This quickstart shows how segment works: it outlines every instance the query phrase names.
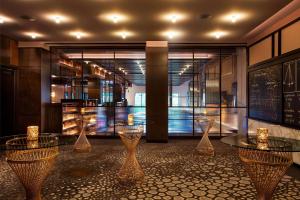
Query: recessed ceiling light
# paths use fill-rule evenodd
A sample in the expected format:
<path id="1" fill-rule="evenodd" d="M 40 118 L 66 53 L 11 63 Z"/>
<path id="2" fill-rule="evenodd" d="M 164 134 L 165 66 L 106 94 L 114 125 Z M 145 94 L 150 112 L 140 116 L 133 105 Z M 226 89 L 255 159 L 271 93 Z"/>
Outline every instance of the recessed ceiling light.
<path id="1" fill-rule="evenodd" d="M 60 24 L 60 23 L 62 19 L 62 17 L 60 16 L 55 16 L 54 19 L 55 23 Z"/>
<path id="2" fill-rule="evenodd" d="M 51 14 L 46 14 L 45 17 L 47 19 L 54 22 L 54 23 L 59 24 L 69 22 L 71 21 L 70 17 L 60 14 L 56 13 L 49 13 Z"/>
<path id="3" fill-rule="evenodd" d="M 127 21 L 129 18 L 129 17 L 123 14 L 119 13 L 107 13 L 109 14 L 105 14 L 99 17 L 107 21 L 109 21 L 115 24 Z"/>
<path id="4" fill-rule="evenodd" d="M 0 16 L 0 24 L 3 24 L 5 21 L 4 17 Z"/>
<path id="5" fill-rule="evenodd" d="M 76 32 L 76 37 L 77 39 L 81 39 L 82 34 L 79 32 L 77 34 Z"/>
<path id="6" fill-rule="evenodd" d="M 175 34 L 174 32 L 169 32 L 168 35 L 169 38 L 172 39 L 173 39 L 173 38 Z"/>
<path id="7" fill-rule="evenodd" d="M 220 17 L 220 19 L 221 21 L 235 23 L 242 20 L 246 19 L 249 15 L 248 13 L 242 12 L 232 12 L 227 14 L 226 14 Z"/>
<path id="8" fill-rule="evenodd" d="M 171 13 L 164 14 L 160 16 L 160 19 L 166 21 L 168 21 L 172 23 L 177 23 L 177 22 L 182 20 L 188 17 L 186 16 L 188 15 L 186 15 L 182 13 L 175 12 L 171 12 Z"/>
<path id="9" fill-rule="evenodd" d="M 239 16 L 238 18 L 238 15 L 232 15 L 231 18 L 231 22 L 234 23 L 238 20 Z"/>
<path id="10" fill-rule="evenodd" d="M 6 16 L 2 15 L 0 15 L 0 24 L 3 24 L 8 22 L 12 22 L 15 21 L 10 18 Z"/>
<path id="11" fill-rule="evenodd" d="M 118 31 L 114 33 L 115 35 L 121 37 L 123 39 L 125 39 L 130 36 L 134 35 L 134 33 L 129 31 Z"/>
<path id="12" fill-rule="evenodd" d="M 222 33 L 220 32 L 216 32 L 215 34 L 215 38 L 218 39 L 222 36 Z"/>
<path id="13" fill-rule="evenodd" d="M 126 39 L 127 35 L 127 34 L 128 33 L 125 32 L 121 33 L 122 38 L 125 39 Z"/>
<path id="14" fill-rule="evenodd" d="M 172 15 L 171 19 L 172 23 L 176 23 L 178 18 L 178 16 L 176 15 Z"/>
<path id="15" fill-rule="evenodd" d="M 113 23 L 118 23 L 119 21 L 119 16 L 115 15 L 111 17 L 113 18 L 112 19 Z"/>
<path id="16" fill-rule="evenodd" d="M 87 33 L 79 31 L 73 31 L 75 32 L 70 32 L 70 36 L 71 35 L 77 38 L 77 39 L 81 39 L 82 37 L 86 37 L 87 35 Z"/>
<path id="17" fill-rule="evenodd" d="M 174 30 L 168 30 L 170 31 L 166 31 L 162 33 L 162 34 L 170 39 L 173 39 L 181 35 L 181 32 Z"/>
<path id="18" fill-rule="evenodd" d="M 215 37 L 213 38 L 219 39 L 229 34 L 227 33 L 229 32 L 223 31 L 212 31 L 214 32 L 210 32 L 209 35 L 211 37 Z"/>
<path id="19" fill-rule="evenodd" d="M 42 35 L 36 32 L 26 32 L 25 35 L 26 35 L 32 38 L 32 39 L 36 39 L 37 37 L 41 37 Z"/>

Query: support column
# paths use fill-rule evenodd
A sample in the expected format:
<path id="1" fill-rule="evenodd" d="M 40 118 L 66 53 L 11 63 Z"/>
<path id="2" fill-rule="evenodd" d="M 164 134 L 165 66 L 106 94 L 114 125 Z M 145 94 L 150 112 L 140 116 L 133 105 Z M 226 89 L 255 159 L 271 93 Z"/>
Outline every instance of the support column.
<path id="1" fill-rule="evenodd" d="M 247 65 L 246 61 L 247 59 L 246 48 L 238 48 L 236 49 L 237 55 L 237 106 L 242 107 L 246 107 L 247 105 Z M 248 130 L 244 130 L 247 125 L 248 127 L 248 123 L 247 119 L 245 122 L 245 117 L 247 117 L 247 109 L 240 109 L 242 108 L 238 109 L 238 130 L 239 134 L 243 134 L 246 135 Z"/>
<path id="2" fill-rule="evenodd" d="M 147 142 L 168 142 L 168 41 L 147 41 L 146 46 L 146 112 L 147 124 L 146 128 L 147 134 Z"/>

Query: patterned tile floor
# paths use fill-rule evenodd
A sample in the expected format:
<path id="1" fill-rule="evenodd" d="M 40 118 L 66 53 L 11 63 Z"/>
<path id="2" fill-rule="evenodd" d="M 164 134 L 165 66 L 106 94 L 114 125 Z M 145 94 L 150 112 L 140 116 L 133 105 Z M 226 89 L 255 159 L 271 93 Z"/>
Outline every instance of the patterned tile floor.
<path id="1" fill-rule="evenodd" d="M 172 199 L 177 200 L 186 199 L 190 200 L 197 199 L 237 199 L 241 200 L 246 199 L 255 199 L 256 192 L 248 176 L 239 161 L 236 149 L 224 144 L 217 140 L 212 141 L 217 153 L 214 157 L 200 156 L 195 150 L 198 140 L 170 140 L 170 142 L 165 144 L 149 143 L 142 141 L 138 148 L 138 158 L 143 169 L 146 175 L 144 181 L 136 185 L 126 186 L 120 185 L 116 179 L 116 174 L 121 166 L 124 155 L 124 147 L 118 139 L 100 139 L 92 141 L 93 149 L 91 153 L 73 153 L 70 147 L 64 147 L 59 156 L 55 167 L 51 174 L 45 182 L 44 187 L 42 191 L 43 199 L 72 200 L 86 199 L 91 200 L 122 199 L 120 200 L 133 199 Z M 0 166 L 0 200 L 15 200 L 24 199 L 24 191 L 17 178 L 6 163 L 2 159 Z M 285 175 L 276 190 L 274 199 L 300 199 L 300 181 L 292 177 Z"/>

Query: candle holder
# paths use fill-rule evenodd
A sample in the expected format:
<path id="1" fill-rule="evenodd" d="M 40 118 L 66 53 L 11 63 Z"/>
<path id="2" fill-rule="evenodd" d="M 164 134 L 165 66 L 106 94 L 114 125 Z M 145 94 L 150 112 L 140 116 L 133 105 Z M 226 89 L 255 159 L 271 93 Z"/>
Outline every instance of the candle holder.
<path id="1" fill-rule="evenodd" d="M 27 143 L 27 148 L 30 149 L 35 149 L 39 147 L 39 141 L 37 140 L 28 140 Z"/>
<path id="2" fill-rule="evenodd" d="M 268 129 L 266 128 L 257 128 L 256 141 L 257 139 L 257 147 L 260 149 L 267 149 L 268 147 Z"/>
<path id="3" fill-rule="evenodd" d="M 27 129 L 27 140 L 31 141 L 35 141 L 38 140 L 39 131 L 39 127 L 37 126 L 28 126 Z"/>
<path id="4" fill-rule="evenodd" d="M 129 126 L 133 126 L 134 124 L 134 115 L 132 114 L 128 114 L 128 124 Z"/>

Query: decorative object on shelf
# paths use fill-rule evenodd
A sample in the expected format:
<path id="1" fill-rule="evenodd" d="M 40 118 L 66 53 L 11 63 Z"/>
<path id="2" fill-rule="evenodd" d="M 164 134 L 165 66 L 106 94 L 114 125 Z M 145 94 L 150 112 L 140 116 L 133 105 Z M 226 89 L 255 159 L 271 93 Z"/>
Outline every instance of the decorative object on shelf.
<path id="1" fill-rule="evenodd" d="M 134 114 L 128 114 L 128 125 L 132 126 L 133 124 L 134 126 Z"/>
<path id="2" fill-rule="evenodd" d="M 266 128 L 257 128 L 257 132 L 256 136 L 257 146 L 259 149 L 267 149 L 268 147 L 268 129 Z"/>
<path id="3" fill-rule="evenodd" d="M 209 119 L 205 117 L 200 117 L 195 120 L 199 123 L 199 125 L 204 133 L 203 134 L 201 141 L 198 144 L 196 148 L 197 150 L 200 154 L 213 156 L 214 154 L 214 150 L 213 146 L 210 141 L 209 138 L 208 134 L 210 130 L 213 126 L 214 122 L 214 119 Z"/>
<path id="4" fill-rule="evenodd" d="M 121 127 L 119 132 L 118 132 L 121 139 L 127 150 L 127 155 L 123 164 L 121 168 L 118 173 L 118 176 L 120 183 L 125 184 L 133 184 L 144 179 L 144 173 L 136 157 L 136 148 L 139 142 L 143 132 L 143 126 L 139 125 L 137 126 L 125 126 Z"/>
<path id="5" fill-rule="evenodd" d="M 39 132 L 39 127 L 37 126 L 28 126 L 27 129 L 27 140 L 32 141 L 38 140 Z"/>
<path id="6" fill-rule="evenodd" d="M 27 137 L 22 137 L 11 139 L 6 142 L 6 159 L 9 165 L 18 177 L 20 181 L 23 185 L 26 191 L 26 200 L 41 200 L 41 191 L 42 185 L 44 181 L 53 167 L 55 159 L 59 152 L 58 149 L 58 138 L 53 136 L 39 136 L 36 141 L 31 141 L 27 140 Z M 29 143 L 35 144 L 29 148 L 28 147 Z M 33 146 L 38 145 L 35 147 Z"/>

